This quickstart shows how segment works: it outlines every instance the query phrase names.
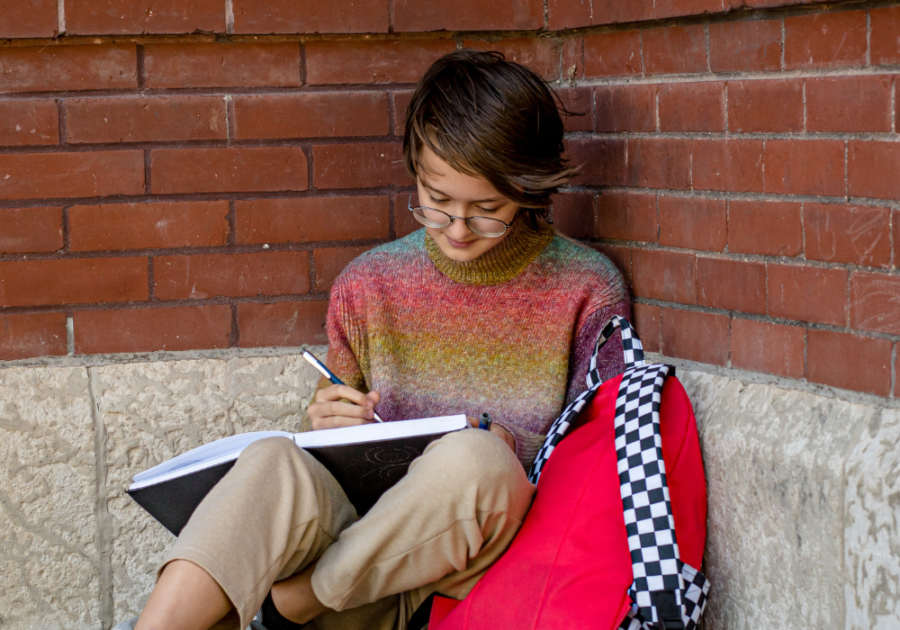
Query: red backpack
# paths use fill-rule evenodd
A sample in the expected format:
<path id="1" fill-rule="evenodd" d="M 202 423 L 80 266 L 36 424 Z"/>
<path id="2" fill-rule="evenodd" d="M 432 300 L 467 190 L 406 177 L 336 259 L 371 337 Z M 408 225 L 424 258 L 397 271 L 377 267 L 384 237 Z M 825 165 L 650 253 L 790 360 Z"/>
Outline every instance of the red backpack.
<path id="1" fill-rule="evenodd" d="M 639 339 L 626 320 L 615 316 L 602 331 L 592 358 L 587 390 L 566 409 L 553 425 L 529 475 L 538 486 L 534 502 L 512 545 L 461 602 L 437 596 L 431 609 L 429 630 L 658 629 L 695 629 L 705 605 L 710 583 L 694 568 L 701 565 L 706 535 L 706 487 L 694 415 L 688 398 L 670 365 L 646 365 Z M 596 365 L 597 351 L 617 329 L 621 329 L 627 369 L 624 374 L 601 384 Z"/>

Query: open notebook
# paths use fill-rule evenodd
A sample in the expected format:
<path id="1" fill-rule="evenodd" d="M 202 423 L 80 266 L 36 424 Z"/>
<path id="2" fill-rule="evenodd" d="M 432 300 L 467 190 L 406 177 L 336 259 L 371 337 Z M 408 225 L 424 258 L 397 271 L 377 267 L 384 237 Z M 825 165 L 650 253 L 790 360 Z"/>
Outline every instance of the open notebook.
<path id="1" fill-rule="evenodd" d="M 429 443 L 450 432 L 469 427 L 466 415 L 455 415 L 430 418 L 390 422 L 299 433 L 272 431 L 247 433 L 223 438 L 191 450 L 136 475 L 126 491 L 139 504 L 175 535 L 180 532 L 199 503 L 228 471 L 243 450 L 257 440 L 273 437 L 287 438 L 317 458 L 332 474 L 340 484 L 360 515 L 368 511 L 381 495 L 404 475 L 413 459 L 422 454 Z"/>

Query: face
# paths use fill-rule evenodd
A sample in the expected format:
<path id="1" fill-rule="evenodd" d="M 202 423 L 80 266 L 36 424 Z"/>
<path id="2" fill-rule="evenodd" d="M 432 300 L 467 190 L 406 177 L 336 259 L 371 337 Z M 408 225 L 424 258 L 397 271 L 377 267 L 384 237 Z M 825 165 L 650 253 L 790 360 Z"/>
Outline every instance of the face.
<path id="1" fill-rule="evenodd" d="M 419 205 L 434 208 L 453 216 L 466 218 L 476 216 L 484 216 L 498 219 L 508 224 L 515 218 L 518 206 L 501 195 L 485 178 L 468 175 L 458 172 L 427 147 L 423 147 L 419 155 L 420 161 L 418 184 Z M 452 260 L 460 262 L 469 262 L 479 257 L 494 247 L 510 234 L 511 228 L 498 237 L 485 237 L 472 232 L 463 220 L 456 219 L 446 228 L 425 228 L 445 255 Z"/>

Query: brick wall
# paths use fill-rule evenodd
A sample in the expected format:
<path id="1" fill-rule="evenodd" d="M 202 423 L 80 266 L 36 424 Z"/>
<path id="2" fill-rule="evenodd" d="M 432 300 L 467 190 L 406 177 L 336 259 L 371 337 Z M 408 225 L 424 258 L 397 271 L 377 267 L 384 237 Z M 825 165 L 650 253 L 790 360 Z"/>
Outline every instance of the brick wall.
<path id="1" fill-rule="evenodd" d="M 330 284 L 346 263 L 361 252 L 416 229 L 404 207 L 414 187 L 400 164 L 402 117 L 414 82 L 435 58 L 460 46 L 501 50 L 551 80 L 572 108 L 586 113 L 568 118 L 570 154 L 585 164 L 582 174 L 554 205 L 558 228 L 597 247 L 619 264 L 634 290 L 636 320 L 647 347 L 673 357 L 773 374 L 886 397 L 900 395 L 896 380 L 900 331 L 900 139 L 897 101 L 900 72 L 900 2 L 817 3 L 774 0 L 494 0 L 359 0 L 352 4 L 290 0 L 0 0 L 0 76 L 0 361 L 59 355 L 293 345 L 325 342 L 323 323 Z"/>

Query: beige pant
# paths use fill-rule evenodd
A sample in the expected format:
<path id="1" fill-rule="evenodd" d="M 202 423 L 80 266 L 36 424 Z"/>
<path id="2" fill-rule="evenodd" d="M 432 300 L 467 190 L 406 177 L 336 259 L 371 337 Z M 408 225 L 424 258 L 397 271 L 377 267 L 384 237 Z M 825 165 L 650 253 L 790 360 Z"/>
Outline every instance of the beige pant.
<path id="1" fill-rule="evenodd" d="M 534 490 L 517 458 L 501 439 L 486 431 L 471 429 L 450 434 L 432 443 L 410 467 L 409 473 L 384 495 L 361 520 L 335 480 L 319 462 L 285 438 L 262 439 L 246 449 L 232 469 L 198 507 L 162 564 L 178 559 L 189 560 L 205 569 L 220 585 L 236 609 L 215 627 L 246 629 L 274 582 L 291 576 L 318 559 L 312 578 L 313 590 L 322 603 L 338 612 L 321 615 L 313 624 L 318 630 L 402 630 L 415 608 L 433 591 L 462 599 L 511 542 L 530 505 Z"/>

